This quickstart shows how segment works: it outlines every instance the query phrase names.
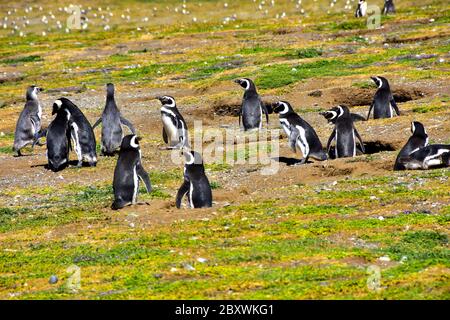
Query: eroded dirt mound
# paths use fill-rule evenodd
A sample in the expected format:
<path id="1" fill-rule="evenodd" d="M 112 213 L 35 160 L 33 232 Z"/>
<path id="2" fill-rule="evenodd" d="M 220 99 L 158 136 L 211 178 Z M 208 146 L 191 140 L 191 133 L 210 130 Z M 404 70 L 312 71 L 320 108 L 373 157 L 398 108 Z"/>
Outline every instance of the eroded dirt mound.
<path id="1" fill-rule="evenodd" d="M 350 106 L 348 107 L 369 105 L 372 103 L 373 99 L 376 89 L 362 88 L 355 88 L 336 88 L 331 90 L 331 94 L 334 98 L 334 103 L 336 104 Z M 392 90 L 394 96 L 395 102 L 403 102 L 420 99 L 426 96 L 428 93 L 423 90 L 415 88 L 401 87 L 397 87 Z"/>
<path id="2" fill-rule="evenodd" d="M 235 98 L 231 99 L 220 99 L 214 102 L 212 108 L 214 115 L 225 116 L 231 116 L 238 117 L 240 111 L 242 100 L 241 98 Z M 273 107 L 276 100 L 268 98 L 270 100 L 262 100 L 263 104 L 265 105 L 267 109 L 269 114 L 273 113 Z"/>

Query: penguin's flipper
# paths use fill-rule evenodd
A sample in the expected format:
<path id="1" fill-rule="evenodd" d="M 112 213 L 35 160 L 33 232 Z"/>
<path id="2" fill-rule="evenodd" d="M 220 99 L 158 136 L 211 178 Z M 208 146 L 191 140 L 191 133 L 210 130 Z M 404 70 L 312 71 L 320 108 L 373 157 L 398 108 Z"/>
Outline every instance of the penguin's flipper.
<path id="1" fill-rule="evenodd" d="M 92 127 L 93 131 L 95 128 L 96 127 L 102 122 L 102 118 L 100 117 L 95 123 Z"/>
<path id="2" fill-rule="evenodd" d="M 30 118 L 30 120 L 36 132 L 38 128 L 37 129 L 37 124 L 40 123 L 40 120 L 38 116 L 36 115 L 31 115 Z"/>
<path id="3" fill-rule="evenodd" d="M 131 203 L 127 202 L 120 198 L 116 199 L 115 199 L 111 206 L 111 207 L 112 210 L 116 210 L 121 209 L 130 204 Z"/>
<path id="4" fill-rule="evenodd" d="M 33 149 L 36 144 L 39 146 L 41 146 L 44 145 L 40 143 L 39 139 L 46 136 L 47 132 L 47 128 L 42 130 L 41 130 L 34 135 L 34 139 L 32 145 L 32 147 Z"/>
<path id="5" fill-rule="evenodd" d="M 332 141 L 334 140 L 336 133 L 336 129 L 334 129 L 328 140 L 326 150 L 327 148 L 327 153 L 329 154 Z"/>
<path id="6" fill-rule="evenodd" d="M 146 189 L 148 193 L 152 191 L 152 188 L 148 173 L 146 172 L 141 163 L 139 163 L 136 168 L 137 169 L 137 173 L 139 177 L 144 183 L 146 187 Z"/>
<path id="7" fill-rule="evenodd" d="M 364 154 L 365 152 L 365 150 L 363 142 L 361 137 L 356 129 L 354 129 L 355 136 L 358 138 L 361 148 L 361 150 Z"/>
<path id="8" fill-rule="evenodd" d="M 394 109 L 397 115 L 400 116 L 400 111 L 393 97 L 394 96 L 391 96 L 390 103 L 391 105 Z"/>
<path id="9" fill-rule="evenodd" d="M 129 129 L 132 133 L 133 134 L 135 135 L 136 133 L 135 129 L 131 122 L 121 116 L 120 117 L 120 122 L 124 125 L 129 128 Z"/>
<path id="10" fill-rule="evenodd" d="M 360 115 L 355 113 L 352 113 L 350 114 L 353 121 L 366 121 L 366 118 Z"/>
<path id="11" fill-rule="evenodd" d="M 182 199 L 187 192 L 189 191 L 190 185 L 188 181 L 186 180 L 185 179 L 183 183 L 180 187 L 177 193 L 176 198 L 176 207 L 179 209 L 181 207 L 181 203 Z"/>
<path id="12" fill-rule="evenodd" d="M 167 134 L 163 126 L 162 130 L 162 134 L 164 142 L 167 144 L 169 143 Z"/>
<path id="13" fill-rule="evenodd" d="M 291 125 L 290 124 L 290 129 L 289 144 L 290 148 L 291 148 L 295 154 L 296 150 L 297 140 L 298 140 L 300 132 L 299 131 L 295 126 Z"/>
<path id="14" fill-rule="evenodd" d="M 369 111 L 367 116 L 367 120 L 369 120 L 371 112 L 374 106 L 374 102 L 373 101 L 370 107 L 369 106 Z"/>

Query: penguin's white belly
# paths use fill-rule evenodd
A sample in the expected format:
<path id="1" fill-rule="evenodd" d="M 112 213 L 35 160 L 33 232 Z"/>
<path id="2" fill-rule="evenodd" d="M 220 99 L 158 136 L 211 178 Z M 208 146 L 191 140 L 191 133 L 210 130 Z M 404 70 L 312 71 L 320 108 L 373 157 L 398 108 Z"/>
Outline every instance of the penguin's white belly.
<path id="1" fill-rule="evenodd" d="M 169 139 L 169 142 L 176 141 L 178 141 L 178 130 L 176 126 L 173 123 L 170 117 L 165 115 L 162 115 L 162 120 L 165 131 Z"/>
<path id="2" fill-rule="evenodd" d="M 75 151 L 77 155 L 79 161 L 81 161 L 82 157 L 82 153 L 81 148 L 79 141 L 78 134 L 78 127 L 76 123 L 74 123 L 76 122 L 72 123 L 72 130 L 73 128 L 72 135 L 72 139 L 74 142 L 75 147 Z"/>
<path id="3" fill-rule="evenodd" d="M 136 165 L 133 169 L 133 178 L 134 186 L 132 202 L 134 204 L 136 203 L 138 190 L 139 186 L 139 179 L 137 173 L 137 169 Z"/>
<path id="4" fill-rule="evenodd" d="M 296 126 L 296 127 L 299 131 L 299 135 L 298 142 L 297 144 L 299 145 L 304 157 L 306 157 L 309 153 L 310 148 L 306 138 L 306 133 L 303 127 L 299 126 Z"/>
<path id="5" fill-rule="evenodd" d="M 442 159 L 440 158 L 442 154 L 449 152 L 450 152 L 450 149 L 439 149 L 437 153 L 435 155 L 429 156 L 424 159 L 424 165 L 426 168 L 430 166 L 436 166 L 442 164 Z"/>

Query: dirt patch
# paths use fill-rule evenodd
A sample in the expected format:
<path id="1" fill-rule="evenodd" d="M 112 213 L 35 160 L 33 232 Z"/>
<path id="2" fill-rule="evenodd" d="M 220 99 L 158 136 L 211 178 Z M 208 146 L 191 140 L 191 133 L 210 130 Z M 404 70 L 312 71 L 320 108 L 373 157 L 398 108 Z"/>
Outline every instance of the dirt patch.
<path id="1" fill-rule="evenodd" d="M 331 94 L 334 99 L 334 103 L 340 105 L 345 105 L 350 107 L 357 106 L 367 106 L 371 105 L 376 89 L 360 88 L 356 88 L 352 87 L 350 88 L 335 88 L 331 90 Z M 398 87 L 392 89 L 393 96 L 396 102 L 405 102 L 413 100 L 417 100 L 422 98 L 429 94 L 429 93 L 417 88 Z"/>
<path id="2" fill-rule="evenodd" d="M 240 111 L 242 100 L 241 98 L 229 98 L 225 99 L 221 99 L 214 102 L 212 106 L 212 111 L 214 115 L 223 116 L 231 116 L 238 117 Z M 273 114 L 273 106 L 275 102 L 275 99 L 271 100 L 263 100 L 262 102 L 267 108 L 269 114 Z"/>
<path id="3" fill-rule="evenodd" d="M 364 142 L 365 152 L 365 154 L 373 154 L 386 151 L 393 151 L 397 150 L 396 146 L 394 144 L 381 142 L 382 141 L 371 141 L 367 142 Z"/>

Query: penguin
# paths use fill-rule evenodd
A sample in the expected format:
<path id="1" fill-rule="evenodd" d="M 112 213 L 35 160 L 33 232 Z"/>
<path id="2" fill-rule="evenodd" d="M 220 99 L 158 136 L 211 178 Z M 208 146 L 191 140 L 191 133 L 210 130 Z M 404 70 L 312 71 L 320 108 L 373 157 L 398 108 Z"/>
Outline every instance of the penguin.
<path id="1" fill-rule="evenodd" d="M 97 161 L 96 146 L 96 139 L 92 128 L 89 122 L 79 108 L 67 98 L 61 98 L 55 101 L 55 105 L 59 108 L 68 110 L 71 115 L 69 121 L 69 125 L 70 135 L 74 145 L 78 161 L 77 167 L 81 167 L 84 161 L 91 166 L 96 166 Z"/>
<path id="2" fill-rule="evenodd" d="M 123 138 L 121 143 L 118 160 L 115 168 L 113 181 L 114 201 L 111 207 L 114 211 L 120 209 L 128 205 L 136 203 L 139 190 L 139 178 L 144 182 L 147 192 L 151 192 L 152 188 L 148 174 L 142 166 L 141 157 L 141 152 L 139 144 L 141 138 L 135 135 L 128 135 Z"/>
<path id="3" fill-rule="evenodd" d="M 176 103 L 174 98 L 170 96 L 159 96 L 155 98 L 160 101 L 162 105 L 161 109 L 161 117 L 163 124 L 163 128 L 162 133 L 164 142 L 169 145 L 169 149 L 180 149 L 185 146 L 189 146 L 188 129 L 187 125 L 183 117 L 177 108 Z"/>
<path id="4" fill-rule="evenodd" d="M 432 167 L 443 165 L 443 166 L 448 167 L 450 166 L 450 144 L 431 144 L 414 151 L 408 155 L 403 157 L 399 159 L 399 163 L 407 169 L 421 169 L 426 170 Z"/>
<path id="5" fill-rule="evenodd" d="M 190 208 L 203 208 L 212 206 L 212 192 L 210 184 L 205 172 L 202 158 L 200 154 L 187 148 L 183 148 L 181 153 L 185 156 L 184 177 L 184 181 L 177 192 L 176 199 L 176 207 L 180 209 L 182 199 L 186 194 Z"/>
<path id="6" fill-rule="evenodd" d="M 289 143 L 294 153 L 298 147 L 303 155 L 303 160 L 298 164 L 303 164 L 307 162 L 310 157 L 320 161 L 326 160 L 327 156 L 323 149 L 321 142 L 317 134 L 310 124 L 303 119 L 296 113 L 288 102 L 284 101 L 280 101 L 275 104 L 272 112 L 278 113 L 281 126 L 283 128 L 289 139 Z"/>
<path id="7" fill-rule="evenodd" d="M 123 136 L 122 125 L 127 126 L 132 134 L 136 134 L 135 128 L 133 126 L 128 120 L 121 116 L 121 114 L 115 102 L 114 93 L 115 89 L 113 83 L 108 83 L 106 86 L 106 102 L 104 110 L 101 117 L 97 120 L 93 126 L 93 130 L 102 122 L 101 139 L 101 154 L 103 155 L 110 156 L 114 154 L 121 144 Z"/>
<path id="8" fill-rule="evenodd" d="M 269 122 L 268 117 L 268 111 L 265 105 L 261 100 L 259 95 L 257 92 L 256 87 L 252 80 L 247 78 L 244 78 L 233 81 L 238 84 L 245 89 L 240 111 L 239 116 L 239 126 L 241 123 L 241 116 L 242 118 L 242 123 L 245 131 L 256 129 L 261 129 L 263 121 L 263 114 L 265 114 L 266 120 L 266 125 Z"/>
<path id="9" fill-rule="evenodd" d="M 389 13 L 395 13 L 395 8 L 393 0 L 385 0 L 383 9 L 382 11 L 384 15 L 387 15 Z"/>
<path id="10" fill-rule="evenodd" d="M 56 172 L 61 170 L 68 166 L 69 162 L 69 148 L 70 134 L 69 123 L 71 116 L 69 109 L 61 109 L 61 100 L 56 100 L 53 105 L 52 115 L 56 114 L 56 116 L 47 129 L 41 132 L 40 136 L 46 135 L 47 154 L 48 162 L 48 168 L 53 171 Z"/>
<path id="11" fill-rule="evenodd" d="M 41 128 L 42 108 L 40 103 L 38 99 L 38 93 L 42 91 L 42 89 L 34 85 L 27 88 L 26 95 L 26 102 L 24 108 L 20 114 L 16 125 L 13 146 L 13 150 L 18 156 L 22 156 L 21 149 L 30 144 L 34 142 L 36 137 L 40 132 Z M 38 142 L 37 145 L 43 145 Z"/>
<path id="12" fill-rule="evenodd" d="M 396 159 L 394 166 L 394 170 L 405 170 L 406 168 L 400 161 L 400 159 L 408 156 L 419 149 L 424 147 L 428 145 L 429 139 L 426 131 L 422 123 L 415 121 L 411 122 L 411 128 L 412 136 L 408 140 L 399 153 Z"/>
<path id="13" fill-rule="evenodd" d="M 355 17 L 364 17 L 366 15 L 367 9 L 367 2 L 364 0 L 359 0 L 355 14 Z"/>
<path id="14" fill-rule="evenodd" d="M 394 111 L 399 117 L 400 111 L 396 104 L 390 89 L 389 83 L 386 78 L 376 76 L 371 78 L 375 83 L 379 87 L 375 94 L 373 101 L 369 109 L 367 120 L 370 118 L 370 114 L 373 108 L 373 115 L 374 119 L 385 118 L 390 118 L 394 117 Z"/>
<path id="15" fill-rule="evenodd" d="M 361 151 L 365 153 L 364 145 L 360 136 L 353 123 L 353 120 L 350 114 L 348 107 L 344 106 L 338 106 L 327 111 L 319 113 L 322 115 L 330 122 L 335 124 L 335 127 L 327 143 L 327 151 L 329 154 L 331 144 L 334 139 L 336 141 L 335 152 L 335 158 L 350 157 L 355 157 L 357 152 L 356 143 L 356 138 L 358 139 L 361 147 Z"/>

